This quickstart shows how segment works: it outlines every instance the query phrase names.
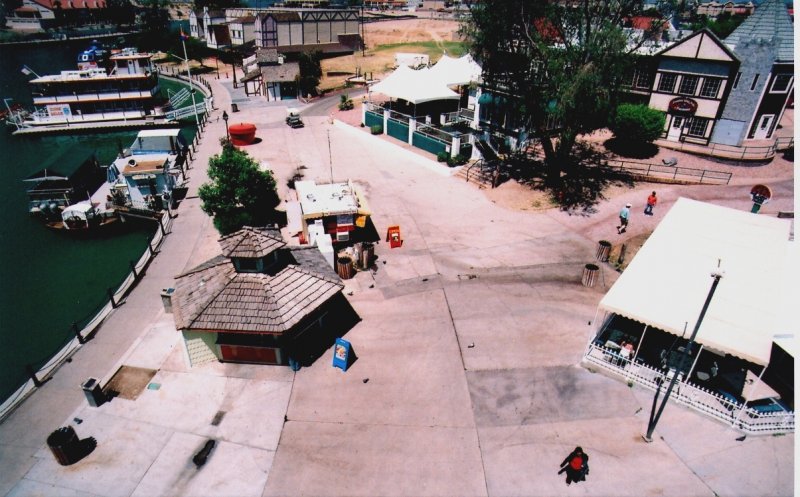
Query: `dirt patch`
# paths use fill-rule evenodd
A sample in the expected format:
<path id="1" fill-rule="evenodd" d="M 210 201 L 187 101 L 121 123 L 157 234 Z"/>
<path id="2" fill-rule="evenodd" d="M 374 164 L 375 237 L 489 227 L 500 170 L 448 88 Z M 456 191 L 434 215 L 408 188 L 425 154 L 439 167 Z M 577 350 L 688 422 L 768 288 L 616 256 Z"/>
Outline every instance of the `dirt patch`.
<path id="1" fill-rule="evenodd" d="M 648 231 L 648 232 L 630 237 L 612 246 L 610 251 L 608 263 L 620 271 L 625 269 L 629 263 L 635 256 L 652 233 L 652 231 Z M 619 261 L 623 246 L 625 246 L 624 258 L 623 258 L 622 262 Z"/>
<path id="2" fill-rule="evenodd" d="M 424 53 L 429 55 L 431 63 L 435 63 L 446 50 L 449 55 L 459 56 L 466 52 L 458 35 L 459 23 L 455 21 L 448 21 L 424 19 L 408 19 L 364 24 L 365 38 L 367 49 L 363 56 L 360 51 L 353 54 L 323 60 L 321 64 L 323 75 L 320 85 L 320 89 L 327 90 L 344 85 L 347 75 L 326 76 L 328 73 L 371 74 L 374 78 L 379 79 L 393 70 L 395 53 L 401 52 Z"/>
<path id="3" fill-rule="evenodd" d="M 488 188 L 484 190 L 485 196 L 491 201 L 501 207 L 512 210 L 531 211 L 539 211 L 557 207 L 547 192 L 534 189 L 527 185 L 521 184 L 514 180 L 510 180 L 503 183 L 494 189 Z"/>
<path id="4" fill-rule="evenodd" d="M 147 386 L 157 372 L 157 370 L 127 366 L 122 365 L 117 371 L 111 379 L 106 385 L 103 390 L 108 398 L 118 397 L 130 400 L 136 400 L 141 393 Z"/>

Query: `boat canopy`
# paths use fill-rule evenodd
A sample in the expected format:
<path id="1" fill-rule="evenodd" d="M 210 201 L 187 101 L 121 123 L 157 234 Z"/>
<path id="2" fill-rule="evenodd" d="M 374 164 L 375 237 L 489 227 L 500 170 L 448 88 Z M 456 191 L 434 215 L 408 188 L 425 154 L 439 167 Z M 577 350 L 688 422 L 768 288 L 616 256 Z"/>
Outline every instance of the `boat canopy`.
<path id="1" fill-rule="evenodd" d="M 94 206 L 88 201 L 83 201 L 66 207 L 62 212 L 62 219 L 66 220 L 70 218 L 77 217 L 84 220 L 94 216 Z"/>
<path id="2" fill-rule="evenodd" d="M 162 153 L 174 154 L 180 151 L 186 145 L 186 141 L 180 133 L 180 129 L 167 129 L 165 130 L 146 130 L 140 131 L 130 148 L 131 154 L 136 155 Z"/>

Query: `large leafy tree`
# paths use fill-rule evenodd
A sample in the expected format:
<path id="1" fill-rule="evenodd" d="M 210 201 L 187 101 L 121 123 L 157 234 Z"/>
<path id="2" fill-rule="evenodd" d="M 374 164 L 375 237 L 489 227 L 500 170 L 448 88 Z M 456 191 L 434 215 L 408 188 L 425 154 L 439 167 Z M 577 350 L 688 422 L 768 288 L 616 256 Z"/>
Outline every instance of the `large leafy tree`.
<path id="1" fill-rule="evenodd" d="M 300 73 L 298 80 L 298 85 L 300 90 L 303 95 L 316 95 L 318 86 L 322 76 L 322 71 L 320 62 L 321 56 L 321 51 L 304 51 L 299 56 L 298 60 Z"/>
<path id="2" fill-rule="evenodd" d="M 617 106 L 622 85 L 631 67 L 630 53 L 651 33 L 639 34 L 636 39 L 622 27 L 626 18 L 641 11 L 641 0 L 578 0 L 570 1 L 480 0 L 472 6 L 472 14 L 461 28 L 471 46 L 471 52 L 483 67 L 483 79 L 486 86 L 510 95 L 512 105 L 507 106 L 510 119 L 540 140 L 545 157 L 545 180 L 550 187 L 559 187 L 562 173 L 568 173 L 579 166 L 580 162 L 573 150 L 578 136 L 607 126 Z"/>
<path id="3" fill-rule="evenodd" d="M 135 20 L 135 9 L 130 0 L 107 0 L 106 3 L 105 15 L 107 20 L 113 23 L 117 26 L 127 25 L 132 24 Z"/>
<path id="4" fill-rule="evenodd" d="M 203 203 L 201 208 L 208 214 L 214 216 L 214 225 L 222 235 L 236 231 L 245 225 L 262 226 L 276 219 L 274 208 L 280 203 L 276 188 L 276 183 L 270 171 L 260 169 L 256 161 L 245 152 L 234 147 L 228 142 L 224 140 L 222 152 L 209 160 L 208 174 L 211 182 L 203 184 L 199 189 L 199 195 Z"/>
<path id="5" fill-rule="evenodd" d="M 139 24 L 142 28 L 142 32 L 139 38 L 138 45 L 139 49 L 145 51 L 158 51 L 169 45 L 170 40 L 175 36 L 170 30 L 170 18 L 168 10 L 169 4 L 168 0 L 144 0 L 137 15 Z"/>

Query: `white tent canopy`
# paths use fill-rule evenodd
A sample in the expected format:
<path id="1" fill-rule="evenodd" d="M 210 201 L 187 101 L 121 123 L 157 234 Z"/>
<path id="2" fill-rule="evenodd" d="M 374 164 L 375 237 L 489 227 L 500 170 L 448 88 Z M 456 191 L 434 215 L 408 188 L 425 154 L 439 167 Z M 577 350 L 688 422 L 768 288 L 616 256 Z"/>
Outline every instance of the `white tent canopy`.
<path id="1" fill-rule="evenodd" d="M 684 334 L 684 326 L 687 322 L 685 338 L 689 339 L 712 284 L 711 272 L 716 269 L 719 261 L 725 273 L 718 286 L 695 341 L 709 347 L 763 366 L 769 363 L 773 341 L 786 333 L 781 306 L 785 304 L 775 295 L 784 289 L 788 258 L 790 224 L 788 220 L 768 217 L 687 199 L 681 197 L 670 210 L 621 276 L 600 302 L 600 308 L 679 336 Z"/>
<path id="2" fill-rule="evenodd" d="M 451 90 L 444 84 L 430 77 L 428 70 L 416 71 L 406 66 L 400 66 L 391 74 L 383 80 L 371 86 L 369 91 L 373 93 L 381 93 L 391 98 L 400 99 L 416 104 L 437 100 L 455 100 L 460 98 L 459 94 Z"/>
<path id="3" fill-rule="evenodd" d="M 482 69 L 473 59 L 469 54 L 463 56 L 459 58 L 454 58 L 450 57 L 445 54 L 429 71 L 434 78 L 447 86 L 456 86 L 467 85 L 471 83 L 475 83 L 479 81 L 482 73 Z"/>

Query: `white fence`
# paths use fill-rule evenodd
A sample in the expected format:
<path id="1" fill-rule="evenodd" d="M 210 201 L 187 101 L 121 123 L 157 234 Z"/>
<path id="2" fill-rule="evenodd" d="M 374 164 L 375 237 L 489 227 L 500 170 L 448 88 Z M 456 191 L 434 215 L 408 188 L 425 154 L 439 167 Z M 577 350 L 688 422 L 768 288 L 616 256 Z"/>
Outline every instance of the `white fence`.
<path id="1" fill-rule="evenodd" d="M 681 374 L 670 398 L 681 404 L 718 420 L 748 434 L 775 434 L 794 432 L 794 413 L 788 411 L 777 413 L 761 413 L 752 408 L 684 380 Z M 672 370 L 666 374 L 659 370 L 638 362 L 633 362 L 620 356 L 616 351 L 594 343 L 589 345 L 588 351 L 583 358 L 584 367 L 594 367 L 620 377 L 625 381 L 641 385 L 653 391 L 659 388 L 659 382 L 664 390 L 671 377 Z"/>

